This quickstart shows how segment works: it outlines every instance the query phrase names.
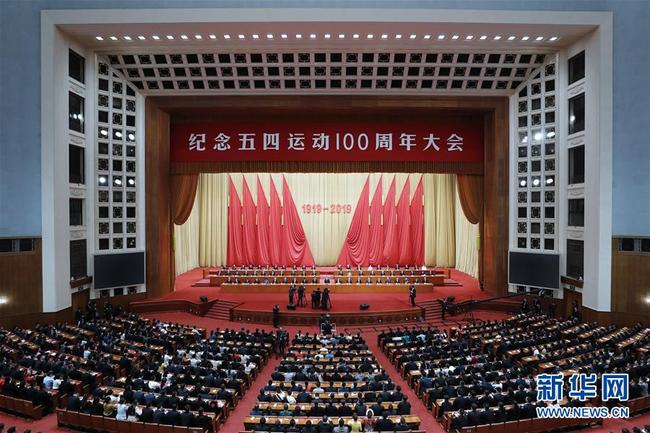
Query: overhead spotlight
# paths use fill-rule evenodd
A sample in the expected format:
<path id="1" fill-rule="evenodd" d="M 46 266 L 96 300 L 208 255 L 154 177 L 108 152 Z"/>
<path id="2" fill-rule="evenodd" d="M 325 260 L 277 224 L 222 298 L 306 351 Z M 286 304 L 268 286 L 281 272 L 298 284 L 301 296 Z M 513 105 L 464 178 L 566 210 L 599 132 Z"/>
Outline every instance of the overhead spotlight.
<path id="1" fill-rule="evenodd" d="M 453 34 L 452 39 L 455 40 L 459 39 L 459 35 L 454 35 Z"/>
<path id="2" fill-rule="evenodd" d="M 194 36 L 196 38 L 194 39 L 200 40 L 202 39 L 202 35 L 198 34 Z"/>
<path id="3" fill-rule="evenodd" d="M 188 36 L 184 34 L 183 34 L 179 37 L 183 40 L 187 40 L 188 38 Z"/>
<path id="4" fill-rule="evenodd" d="M 546 134 L 547 139 L 548 138 L 552 138 L 555 137 L 555 132 L 553 131 L 551 131 Z"/>
<path id="5" fill-rule="evenodd" d="M 431 39 L 431 35 L 427 34 L 428 35 L 424 35 L 423 38 L 423 39 L 427 40 Z"/>
<path id="6" fill-rule="evenodd" d="M 244 34 L 240 34 L 239 33 L 238 38 L 243 40 L 244 38 L 245 40 L 245 36 Z"/>
<path id="7" fill-rule="evenodd" d="M 231 37 L 229 34 L 224 34 L 224 39 L 228 40 L 232 38 Z"/>
<path id="8" fill-rule="evenodd" d="M 481 40 L 485 40 L 487 39 L 487 35 L 481 35 L 479 39 Z"/>
<path id="9" fill-rule="evenodd" d="M 253 34 L 252 37 L 254 39 L 259 39 L 259 35 L 257 34 Z"/>
<path id="10" fill-rule="evenodd" d="M 122 132 L 118 131 L 115 131 L 115 136 L 119 138 L 123 137 L 122 136 Z"/>
<path id="11" fill-rule="evenodd" d="M 310 34 L 310 38 L 313 39 L 317 38 L 316 37 L 316 34 L 312 34 L 314 33 Z"/>
<path id="12" fill-rule="evenodd" d="M 533 186 L 539 186 L 540 182 L 541 181 L 537 178 L 534 178 L 532 184 L 533 182 Z"/>
<path id="13" fill-rule="evenodd" d="M 537 142 L 538 141 L 542 139 L 542 134 L 541 132 L 537 132 L 534 134 L 534 138 Z"/>
<path id="14" fill-rule="evenodd" d="M 135 139 L 135 135 L 133 133 L 129 133 L 128 136 L 129 140 L 133 140 Z"/>
<path id="15" fill-rule="evenodd" d="M 511 37 L 510 35 L 507 39 L 508 41 L 512 41 L 516 39 L 516 37 L 511 35 Z"/>
<path id="16" fill-rule="evenodd" d="M 295 37 L 297 39 L 301 39 L 302 37 L 302 35 L 300 34 L 296 34 Z"/>
<path id="17" fill-rule="evenodd" d="M 519 184 L 521 187 L 525 187 L 527 183 L 526 179 L 521 179 L 519 183 Z"/>
<path id="18" fill-rule="evenodd" d="M 117 41 L 119 39 L 115 36 L 110 36 L 109 39 L 113 41 Z"/>
<path id="19" fill-rule="evenodd" d="M 338 35 L 339 40 L 340 39 L 344 39 L 345 38 L 345 34 L 342 33 Z"/>
<path id="20" fill-rule="evenodd" d="M 102 41 L 105 39 L 101 36 L 97 36 L 94 38 L 98 41 Z"/>
<path id="21" fill-rule="evenodd" d="M 132 186 L 135 185 L 135 179 L 132 178 L 128 178 L 128 182 L 127 180 L 128 185 Z"/>
<path id="22" fill-rule="evenodd" d="M 216 35 L 212 34 L 210 34 L 209 37 L 210 39 L 214 40 L 216 39 Z"/>
<path id="23" fill-rule="evenodd" d="M 530 37 L 528 36 L 524 36 L 520 39 L 523 41 L 526 41 L 530 39 Z"/>
<path id="24" fill-rule="evenodd" d="M 466 38 L 466 40 L 471 40 L 475 37 L 472 35 L 467 35 Z"/>
<path id="25" fill-rule="evenodd" d="M 105 184 L 107 180 L 105 176 L 99 176 L 98 180 L 100 184 Z"/>
<path id="26" fill-rule="evenodd" d="M 395 39 L 401 39 L 402 37 L 402 35 L 400 34 L 396 34 L 395 37 Z"/>
<path id="27" fill-rule="evenodd" d="M 146 40 L 146 37 L 142 35 L 139 35 L 138 38 L 140 40 Z"/>
<path id="28" fill-rule="evenodd" d="M 445 39 L 445 35 L 443 34 L 441 34 L 437 36 L 438 41 L 439 40 L 441 40 Z"/>
<path id="29" fill-rule="evenodd" d="M 288 35 L 286 34 L 282 34 L 280 35 L 282 39 L 287 39 Z"/>
<path id="30" fill-rule="evenodd" d="M 331 34 L 327 33 L 325 35 L 324 33 L 324 37 L 325 39 L 329 39 L 331 38 Z"/>
<path id="31" fill-rule="evenodd" d="M 381 37 L 381 39 L 387 39 L 388 37 L 388 35 L 386 34 L 382 34 Z"/>
<path id="32" fill-rule="evenodd" d="M 166 38 L 169 40 L 173 40 L 174 38 L 175 37 L 171 35 L 167 35 Z"/>
<path id="33" fill-rule="evenodd" d="M 367 39 L 373 39 L 374 37 L 374 35 L 372 34 L 368 34 L 367 37 Z"/>
<path id="34" fill-rule="evenodd" d="M 499 35 L 496 36 L 495 35 L 493 39 L 495 40 L 499 40 L 503 37 Z"/>
<path id="35" fill-rule="evenodd" d="M 1 297 L 0 298 L 0 304 L 7 304 L 8 302 L 8 298 L 4 296 L 3 296 Z"/>
<path id="36" fill-rule="evenodd" d="M 649 304 L 650 304 L 650 296 L 646 296 L 644 299 L 645 302 Z"/>
<path id="37" fill-rule="evenodd" d="M 105 129 L 100 129 L 100 135 L 104 136 L 108 136 L 108 131 Z"/>
<path id="38" fill-rule="evenodd" d="M 154 40 L 160 40 L 160 37 L 157 35 L 153 35 L 152 38 Z"/>
<path id="39" fill-rule="evenodd" d="M 113 181 L 115 185 L 122 185 L 122 181 L 121 178 L 117 177 L 113 179 Z"/>
<path id="40" fill-rule="evenodd" d="M 411 39 L 416 39 L 417 35 L 416 34 L 412 34 L 408 37 Z"/>
<path id="41" fill-rule="evenodd" d="M 558 40 L 558 37 L 554 36 L 550 38 L 549 37 L 549 41 L 554 41 Z"/>
<path id="42" fill-rule="evenodd" d="M 541 41 L 545 38 L 543 36 L 539 36 L 535 38 L 535 41 Z"/>
<path id="43" fill-rule="evenodd" d="M 546 184 L 548 185 L 552 185 L 554 182 L 554 178 L 550 177 L 546 178 Z"/>
<path id="44" fill-rule="evenodd" d="M 268 34 L 266 35 L 267 39 L 273 39 L 274 37 L 274 35 L 272 34 Z"/>
<path id="45" fill-rule="evenodd" d="M 354 35 L 353 33 L 353 38 L 356 39 L 357 39 L 361 36 L 360 35 L 355 33 Z"/>

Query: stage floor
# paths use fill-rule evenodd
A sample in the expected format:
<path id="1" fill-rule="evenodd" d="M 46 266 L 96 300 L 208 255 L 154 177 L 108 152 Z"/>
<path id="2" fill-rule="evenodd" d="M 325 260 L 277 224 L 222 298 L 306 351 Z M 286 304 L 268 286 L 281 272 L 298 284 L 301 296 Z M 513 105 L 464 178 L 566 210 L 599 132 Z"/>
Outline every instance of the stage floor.
<path id="1" fill-rule="evenodd" d="M 198 268 L 177 276 L 175 284 L 175 291 L 160 299 L 180 299 L 198 302 L 200 296 L 205 295 L 210 300 L 216 299 L 238 303 L 238 309 L 261 311 L 267 312 L 271 310 L 274 304 L 278 304 L 282 311 L 287 311 L 288 293 L 262 293 L 254 292 L 222 293 L 220 287 L 198 287 L 192 286 L 203 279 L 202 269 Z M 331 297 L 332 307 L 331 313 L 346 313 L 359 312 L 359 303 L 368 303 L 371 311 L 389 311 L 411 309 L 407 293 L 333 293 Z M 449 296 L 455 296 L 457 302 L 469 299 L 484 299 L 492 297 L 489 293 L 480 291 L 478 280 L 462 272 L 451 269 L 450 285 L 434 287 L 433 292 L 423 293 L 418 293 L 417 302 L 439 299 Z M 298 308 L 298 312 L 319 312 L 308 307 Z M 309 295 L 306 302 L 309 303 Z"/>

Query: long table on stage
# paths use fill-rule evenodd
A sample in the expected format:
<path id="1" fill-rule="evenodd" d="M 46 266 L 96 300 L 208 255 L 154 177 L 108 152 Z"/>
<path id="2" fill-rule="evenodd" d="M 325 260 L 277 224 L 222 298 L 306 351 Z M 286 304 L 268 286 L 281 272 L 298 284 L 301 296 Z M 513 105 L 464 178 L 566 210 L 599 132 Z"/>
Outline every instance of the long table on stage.
<path id="1" fill-rule="evenodd" d="M 318 288 L 322 290 L 326 287 L 333 293 L 387 292 L 408 292 L 411 285 L 415 286 L 417 292 L 432 292 L 434 287 L 434 283 L 420 284 L 324 284 L 319 284 L 309 283 L 304 285 L 308 294 Z M 259 293 L 287 293 L 292 284 L 227 284 L 225 283 L 221 285 L 221 293 L 238 293 L 242 292 Z"/>
<path id="2" fill-rule="evenodd" d="M 210 286 L 220 286 L 225 284 L 242 285 L 253 285 L 302 284 L 351 285 L 364 285 L 368 284 L 375 285 L 409 285 L 413 284 L 417 286 L 421 284 L 444 285 L 444 275 L 422 276 L 396 276 L 388 277 L 378 276 L 354 277 L 327 277 L 330 281 L 329 283 L 321 282 L 319 277 L 310 276 L 304 277 L 300 276 L 292 277 L 246 276 L 219 276 L 211 275 L 209 278 Z M 335 282 L 338 278 L 341 282 Z"/>

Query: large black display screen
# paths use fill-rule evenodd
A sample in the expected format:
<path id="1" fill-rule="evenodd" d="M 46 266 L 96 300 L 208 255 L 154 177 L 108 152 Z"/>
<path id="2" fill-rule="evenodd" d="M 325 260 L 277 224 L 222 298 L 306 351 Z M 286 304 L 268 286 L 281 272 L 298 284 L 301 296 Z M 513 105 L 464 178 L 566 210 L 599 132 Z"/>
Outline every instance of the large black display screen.
<path id="1" fill-rule="evenodd" d="M 559 255 L 555 254 L 547 254 L 516 252 L 509 252 L 509 284 L 530 286 L 540 288 L 559 289 L 560 272 L 559 269 Z"/>
<path id="2" fill-rule="evenodd" d="M 131 286 L 145 283 L 145 261 L 144 252 L 136 252 L 134 253 L 98 255 L 94 255 L 94 285 L 96 289 Z"/>

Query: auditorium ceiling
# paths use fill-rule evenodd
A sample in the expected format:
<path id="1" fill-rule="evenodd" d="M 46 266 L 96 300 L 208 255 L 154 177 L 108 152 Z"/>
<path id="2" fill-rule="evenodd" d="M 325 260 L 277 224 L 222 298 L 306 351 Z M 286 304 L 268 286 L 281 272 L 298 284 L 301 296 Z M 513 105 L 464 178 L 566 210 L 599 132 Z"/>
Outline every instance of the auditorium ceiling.
<path id="1" fill-rule="evenodd" d="M 227 11 L 214 17 L 218 22 L 182 22 L 121 22 L 117 24 L 68 24 L 60 26 L 66 33 L 97 52 L 101 59 L 110 64 L 145 95 L 238 94 L 439 94 L 508 95 L 555 56 L 557 51 L 592 30 L 593 26 L 568 23 L 550 25 L 531 22 L 527 24 L 500 15 L 498 22 L 486 16 L 486 23 L 466 22 L 472 18 L 482 17 L 482 13 L 430 21 L 442 16 L 434 11 L 396 16 L 406 12 L 383 10 L 370 21 L 356 21 L 359 10 L 343 13 L 334 21 L 324 22 L 331 10 L 310 10 L 311 21 L 277 21 L 292 16 L 288 11 L 257 11 L 248 21 L 241 21 L 241 10 L 236 22 L 229 22 Z M 252 22 L 261 14 L 269 20 Z"/>

